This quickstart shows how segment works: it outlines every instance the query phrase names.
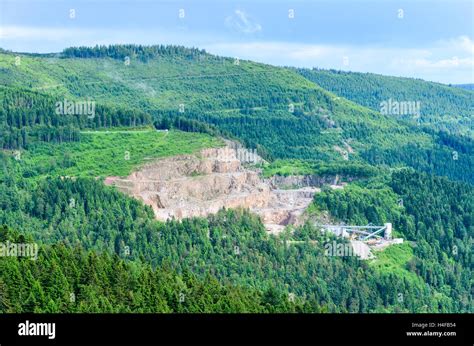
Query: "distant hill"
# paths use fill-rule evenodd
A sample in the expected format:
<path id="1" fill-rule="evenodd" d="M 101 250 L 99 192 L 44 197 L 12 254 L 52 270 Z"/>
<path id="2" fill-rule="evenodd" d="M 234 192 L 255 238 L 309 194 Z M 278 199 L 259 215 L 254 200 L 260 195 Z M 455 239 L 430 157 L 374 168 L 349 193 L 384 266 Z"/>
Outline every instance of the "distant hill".
<path id="1" fill-rule="evenodd" d="M 213 125 L 221 131 L 238 138 L 249 147 L 256 148 L 262 156 L 268 159 L 297 159 L 342 162 L 346 161 L 395 166 L 410 166 L 419 170 L 469 181 L 472 179 L 473 156 L 468 154 L 472 147 L 472 138 L 456 137 L 458 133 L 469 135 L 471 100 L 472 92 L 427 82 L 373 75 L 336 73 L 329 71 L 296 70 L 212 55 L 198 49 L 172 46 L 156 46 L 118 45 L 92 48 L 83 47 L 66 49 L 62 54 L 30 55 L 8 52 L 0 54 L 0 84 L 12 89 L 30 90 L 47 95 L 55 101 L 91 99 L 107 109 L 125 108 L 150 113 L 154 122 L 162 123 L 179 117 Z M 423 122 L 421 126 L 408 119 L 381 114 L 376 104 L 391 97 L 395 99 L 412 100 L 421 99 L 423 107 L 428 107 L 432 122 Z M 22 122 L 11 118 L 21 117 L 21 111 L 4 106 L 3 117 L 14 125 Z M 452 117 L 436 114 L 452 110 Z M 101 118 L 109 119 L 115 111 L 110 111 Z M 17 125 L 15 137 L 22 135 Z M 430 126 L 437 122 L 444 126 Z M 453 161 L 453 150 L 457 156 Z M 96 127 L 105 125 L 97 122 Z"/>
<path id="2" fill-rule="evenodd" d="M 451 85 L 451 86 L 463 89 L 470 90 L 474 90 L 474 84 L 459 84 L 457 85 Z"/>
<path id="3" fill-rule="evenodd" d="M 417 121 L 448 132 L 465 134 L 474 137 L 474 92 L 467 87 L 461 89 L 438 83 L 429 82 L 419 79 L 385 76 L 376 74 L 314 69 L 297 69 L 298 73 L 328 90 L 340 96 L 377 111 L 381 111 L 381 103 L 385 101 L 400 102 L 420 102 L 420 116 Z"/>

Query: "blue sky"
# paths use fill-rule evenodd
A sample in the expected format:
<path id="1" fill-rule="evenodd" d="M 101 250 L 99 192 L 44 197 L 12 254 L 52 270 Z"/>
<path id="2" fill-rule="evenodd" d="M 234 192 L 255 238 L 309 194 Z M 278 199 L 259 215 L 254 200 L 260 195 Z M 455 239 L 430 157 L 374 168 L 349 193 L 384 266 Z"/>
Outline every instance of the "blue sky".
<path id="1" fill-rule="evenodd" d="M 403 1 L 381 0 L 302 0 L 298 1 L 278 0 L 229 1 L 209 0 L 168 1 L 164 0 L 0 0 L 0 47 L 14 51 L 35 52 L 57 52 L 69 46 L 122 43 L 157 44 L 177 44 L 202 48 L 212 53 L 280 65 L 329 68 L 421 78 L 446 83 L 474 83 L 474 17 L 473 0 L 417 0 Z M 294 17 L 290 19 L 290 10 L 294 11 Z"/>

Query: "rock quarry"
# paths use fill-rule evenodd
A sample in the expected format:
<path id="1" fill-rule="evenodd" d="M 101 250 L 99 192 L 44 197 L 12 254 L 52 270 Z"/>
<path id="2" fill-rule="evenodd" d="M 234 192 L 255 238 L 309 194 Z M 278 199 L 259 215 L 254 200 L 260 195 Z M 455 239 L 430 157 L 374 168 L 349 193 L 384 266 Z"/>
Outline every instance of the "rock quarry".
<path id="1" fill-rule="evenodd" d="M 141 200 L 152 208 L 157 219 L 164 221 L 171 218 L 180 219 L 198 216 L 205 216 L 211 213 L 215 213 L 222 208 L 247 208 L 260 216 L 267 229 L 273 233 L 278 233 L 287 225 L 297 225 L 304 211 L 311 202 L 314 195 L 320 190 L 316 185 L 329 182 L 321 179 L 302 177 L 274 177 L 270 179 L 263 179 L 259 170 L 251 164 L 263 161 L 258 155 L 231 142 L 227 141 L 226 147 L 205 149 L 196 154 L 175 156 L 161 159 L 143 166 L 125 178 L 117 177 L 109 177 L 105 179 L 105 184 L 114 186 L 121 191 Z"/>

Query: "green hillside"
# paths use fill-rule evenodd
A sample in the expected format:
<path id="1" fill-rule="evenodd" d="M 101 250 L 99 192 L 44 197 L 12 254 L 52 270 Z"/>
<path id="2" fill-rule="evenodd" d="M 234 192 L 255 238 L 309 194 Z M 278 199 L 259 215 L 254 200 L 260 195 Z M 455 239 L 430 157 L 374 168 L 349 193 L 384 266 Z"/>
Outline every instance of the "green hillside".
<path id="1" fill-rule="evenodd" d="M 412 114 L 398 115 L 398 117 L 429 125 L 437 129 L 474 137 L 474 91 L 467 85 L 458 87 L 425 81 L 418 79 L 387 76 L 369 73 L 346 72 L 333 70 L 307 69 L 297 69 L 298 73 L 329 91 L 376 111 L 381 111 L 381 102 L 390 100 L 395 101 L 420 101 L 420 115 L 415 118 Z"/>
<path id="2" fill-rule="evenodd" d="M 384 115 L 332 94 L 293 70 L 245 61 L 216 57 L 199 50 L 170 46 L 112 46 L 107 49 L 101 47 L 70 49 L 59 55 L 22 55 L 19 65 L 15 64 L 15 54 L 0 53 L 0 82 L 10 88 L 28 88 L 47 95 L 57 102 L 66 99 L 77 100 L 92 99 L 106 109 L 124 108 L 124 112 L 143 111 L 151 115 L 155 122 L 162 123 L 179 117 L 213 125 L 223 132 L 241 139 L 248 147 L 257 148 L 266 159 L 300 159 L 363 162 L 393 166 L 408 166 L 427 172 L 451 177 L 458 180 L 473 181 L 472 139 L 455 136 L 423 126 L 417 126 L 389 115 Z M 451 104 L 462 106 L 466 104 L 466 91 L 449 88 L 455 91 Z M 109 122 L 94 120 L 94 127 L 103 126 Z M 7 109 L 6 118 L 18 116 Z M 130 57 L 130 63 L 126 65 L 125 57 Z"/>

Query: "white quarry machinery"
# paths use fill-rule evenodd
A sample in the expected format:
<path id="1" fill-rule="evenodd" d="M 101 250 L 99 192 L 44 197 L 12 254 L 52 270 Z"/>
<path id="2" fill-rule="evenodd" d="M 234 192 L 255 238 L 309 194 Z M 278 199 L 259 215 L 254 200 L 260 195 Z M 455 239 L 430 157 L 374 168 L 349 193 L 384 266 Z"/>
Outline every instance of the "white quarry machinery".
<path id="1" fill-rule="evenodd" d="M 372 238 L 378 239 L 382 238 L 386 240 L 391 240 L 392 236 L 392 223 L 385 223 L 384 226 L 378 226 L 370 225 L 362 226 L 340 225 L 320 225 L 321 228 L 327 231 L 330 231 L 339 236 L 350 238 L 356 238 L 359 240 L 366 241 Z"/>
<path id="2" fill-rule="evenodd" d="M 382 226 L 368 225 L 364 226 L 342 225 L 317 225 L 326 231 L 331 232 L 337 236 L 348 238 L 356 254 L 362 259 L 371 259 L 375 257 L 370 250 L 381 250 L 390 245 L 403 243 L 403 238 L 392 239 L 392 223 L 386 223 Z"/>

